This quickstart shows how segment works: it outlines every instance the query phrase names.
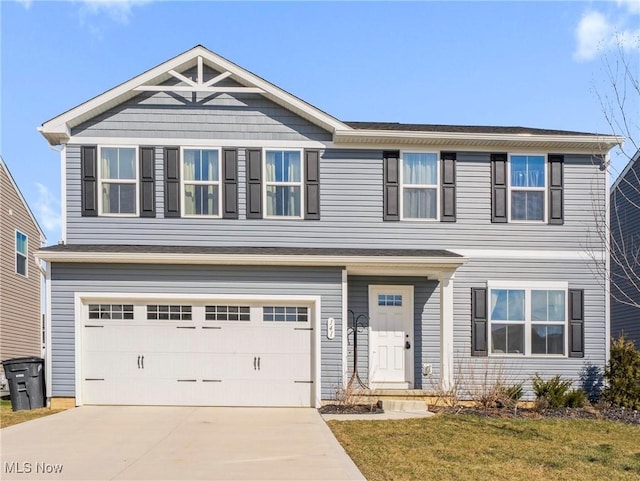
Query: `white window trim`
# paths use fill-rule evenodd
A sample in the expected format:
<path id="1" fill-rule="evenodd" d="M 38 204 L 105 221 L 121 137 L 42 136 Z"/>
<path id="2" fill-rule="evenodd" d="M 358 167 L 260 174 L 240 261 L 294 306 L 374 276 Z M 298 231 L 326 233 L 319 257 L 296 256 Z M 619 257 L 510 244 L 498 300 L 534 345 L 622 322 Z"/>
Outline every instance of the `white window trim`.
<path id="1" fill-rule="evenodd" d="M 186 146 L 182 146 L 180 149 L 180 200 L 181 217 L 188 218 L 222 218 L 222 212 L 223 208 L 222 203 L 222 155 L 220 147 Z M 218 181 L 185 181 L 184 176 L 184 150 L 213 150 L 218 152 Z M 219 213 L 216 215 L 210 215 L 188 214 L 185 213 L 185 184 L 194 185 L 218 185 L 218 209 Z"/>
<path id="2" fill-rule="evenodd" d="M 264 207 L 263 218 L 268 219 L 274 219 L 297 220 L 304 219 L 305 207 L 305 187 L 304 183 L 305 175 L 304 149 L 288 148 L 282 148 L 270 147 L 262 149 L 262 177 L 263 181 L 262 192 L 262 204 Z M 301 176 L 299 182 L 270 182 L 266 180 L 266 155 L 267 151 L 300 152 L 300 170 Z M 267 215 L 267 185 L 280 186 L 300 186 L 300 216 L 289 216 Z"/>
<path id="3" fill-rule="evenodd" d="M 405 150 L 400 152 L 399 173 L 399 182 L 400 186 L 399 203 L 399 207 L 400 219 L 404 221 L 417 222 L 439 222 L 440 220 L 441 170 L 440 153 L 432 151 L 419 150 Z M 404 162 L 404 155 L 408 153 L 411 154 L 432 154 L 436 155 L 436 184 L 407 184 L 405 188 L 404 175 L 404 170 L 403 166 Z M 411 189 L 427 188 L 436 190 L 436 218 L 424 218 L 404 217 L 404 188 Z"/>
<path id="4" fill-rule="evenodd" d="M 139 217 L 140 202 L 139 161 L 139 147 L 131 145 L 112 145 L 104 144 L 98 146 L 97 164 L 98 198 L 98 210 L 99 216 L 108 217 L 127 217 L 125 218 Z M 110 179 L 105 181 L 102 177 L 101 164 L 101 152 L 103 148 L 113 148 L 134 149 L 134 165 L 135 179 L 114 179 Z M 122 184 L 135 184 L 135 213 L 106 213 L 103 211 L 102 190 L 103 183 Z"/>
<path id="5" fill-rule="evenodd" d="M 492 357 L 527 358 L 540 358 L 544 359 L 555 358 L 568 358 L 569 341 L 568 343 L 569 329 L 568 314 L 569 304 L 568 289 L 569 291 L 568 282 L 523 281 L 487 281 L 487 307 L 488 329 L 488 340 L 489 344 L 488 355 Z M 495 321 L 498 324 L 524 324 L 524 354 L 506 353 L 492 353 L 492 342 L 491 327 L 494 321 L 491 319 L 491 291 L 495 289 L 525 290 L 525 321 Z M 531 322 L 531 290 L 561 290 L 565 292 L 565 322 L 556 321 L 550 322 Z M 532 354 L 531 349 L 531 329 L 533 324 L 564 325 L 564 354 Z"/>
<path id="6" fill-rule="evenodd" d="M 540 224 L 546 224 L 548 221 L 548 176 L 548 155 L 541 153 L 510 153 L 508 157 L 508 165 L 507 180 L 508 188 L 507 211 L 508 221 L 509 223 Z M 511 184 L 511 176 L 512 156 L 542 157 L 544 164 L 544 188 L 536 187 L 513 187 Z M 543 220 L 512 220 L 512 204 L 511 206 L 512 191 L 534 191 L 543 192 Z"/>
<path id="7" fill-rule="evenodd" d="M 29 241 L 29 236 L 23 232 L 16 229 L 14 232 L 14 260 L 15 274 L 28 279 L 28 275 L 29 269 L 28 265 L 29 253 L 28 255 L 29 249 L 28 243 Z M 25 236 L 26 240 L 26 253 L 24 254 L 25 260 L 25 272 L 26 273 L 22 274 L 18 272 L 17 254 L 24 255 L 18 251 L 17 241 L 17 237 L 18 233 Z"/>

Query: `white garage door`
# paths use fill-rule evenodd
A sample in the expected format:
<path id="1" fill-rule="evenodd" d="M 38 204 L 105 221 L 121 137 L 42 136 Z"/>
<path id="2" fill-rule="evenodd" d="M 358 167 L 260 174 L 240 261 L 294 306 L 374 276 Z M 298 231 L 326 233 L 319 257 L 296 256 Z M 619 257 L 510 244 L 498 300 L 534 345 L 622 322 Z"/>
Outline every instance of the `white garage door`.
<path id="1" fill-rule="evenodd" d="M 82 403 L 87 404 L 246 406 L 313 406 L 314 391 L 311 360 L 314 322 L 311 306 L 293 302 L 256 303 L 244 302 L 214 302 L 202 303 L 153 301 L 141 303 L 130 302 L 88 303 L 83 306 L 81 383 L 82 387 Z"/>

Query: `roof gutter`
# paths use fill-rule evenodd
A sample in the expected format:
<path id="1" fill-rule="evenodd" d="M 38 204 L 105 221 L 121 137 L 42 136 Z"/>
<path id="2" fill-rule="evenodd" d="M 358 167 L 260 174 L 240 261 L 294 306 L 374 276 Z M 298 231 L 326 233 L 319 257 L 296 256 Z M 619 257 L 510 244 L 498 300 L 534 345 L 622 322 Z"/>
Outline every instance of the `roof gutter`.
<path id="1" fill-rule="evenodd" d="M 197 264 L 220 265 L 278 265 L 301 266 L 381 266 L 395 266 L 405 268 L 423 268 L 449 270 L 454 270 L 468 262 L 468 258 L 464 257 L 381 256 L 342 256 L 320 255 L 271 255 L 237 254 L 157 253 L 105 252 L 60 252 L 40 250 L 35 254 L 41 259 L 49 262 L 92 263 L 156 264 Z"/>
<path id="2" fill-rule="evenodd" d="M 433 132 L 390 130 L 355 130 L 336 130 L 334 136 L 334 143 L 385 143 L 402 142 L 431 144 L 442 143 L 454 143 L 458 145 L 483 145 L 488 143 L 495 144 L 514 145 L 544 143 L 552 143 L 561 146 L 565 144 L 596 147 L 598 151 L 606 152 L 616 145 L 621 145 L 626 139 L 622 136 L 598 135 L 556 135 L 550 134 L 544 135 L 524 134 L 485 133 L 449 132 Z"/>

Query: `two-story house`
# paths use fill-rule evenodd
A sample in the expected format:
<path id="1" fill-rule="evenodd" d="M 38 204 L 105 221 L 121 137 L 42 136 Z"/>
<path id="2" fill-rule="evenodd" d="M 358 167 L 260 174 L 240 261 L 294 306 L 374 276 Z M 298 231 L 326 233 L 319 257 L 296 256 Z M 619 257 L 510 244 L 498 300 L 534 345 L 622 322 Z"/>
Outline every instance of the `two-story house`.
<path id="1" fill-rule="evenodd" d="M 44 123 L 40 129 L 50 145 L 62 145 L 64 244 L 43 249 L 37 254 L 49 263 L 47 289 L 50 340 L 48 397 L 73 399 L 76 404 L 134 404 L 260 406 L 316 406 L 329 399 L 353 376 L 353 320 L 358 319 L 358 366 L 360 378 L 370 389 L 402 390 L 448 389 L 463 382 L 469 389 L 485 375 L 529 383 L 532 373 L 576 379 L 586 362 L 603 367 L 608 355 L 608 299 L 594 264 L 605 263 L 605 247 L 592 232 L 597 210 L 606 210 L 607 175 L 603 167 L 609 149 L 623 139 L 607 135 L 526 128 L 343 122 L 203 47 L 198 46 Z"/>
<path id="2" fill-rule="evenodd" d="M 640 159 L 640 150 L 638 150 L 620 174 L 612 186 L 610 196 L 610 214 L 611 316 L 612 335 L 616 338 L 624 333 L 626 339 L 634 341 L 636 348 L 640 349 Z"/>
<path id="3" fill-rule="evenodd" d="M 42 355 L 42 308 L 41 288 L 43 276 L 39 265 L 36 261 L 35 252 L 41 248 L 46 239 L 43 232 L 3 159 L 0 156 L 0 360 L 6 360 L 11 358 Z M 6 394 L 8 387 L 2 365 L 0 365 L 0 391 Z"/>

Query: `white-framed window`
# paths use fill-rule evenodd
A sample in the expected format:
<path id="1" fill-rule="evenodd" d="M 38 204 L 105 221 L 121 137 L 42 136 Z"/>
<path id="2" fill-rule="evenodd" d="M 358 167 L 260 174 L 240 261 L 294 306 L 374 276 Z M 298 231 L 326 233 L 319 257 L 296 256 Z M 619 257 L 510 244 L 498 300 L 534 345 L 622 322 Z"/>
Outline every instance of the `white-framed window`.
<path id="1" fill-rule="evenodd" d="M 250 321 L 251 319 L 250 314 L 251 306 L 233 305 L 205 305 L 205 321 Z"/>
<path id="2" fill-rule="evenodd" d="M 181 159 L 182 178 L 182 187 L 181 191 L 182 199 L 182 215 L 185 217 L 198 216 L 221 217 L 221 173 L 220 148 L 193 148 L 183 147 Z"/>
<path id="3" fill-rule="evenodd" d="M 302 150 L 272 149 L 264 149 L 264 196 L 267 218 L 302 218 L 303 212 L 303 173 Z"/>
<path id="4" fill-rule="evenodd" d="M 510 209 L 510 221 L 521 221 L 546 222 L 546 215 L 547 182 L 546 175 L 546 157 L 542 155 L 511 154 L 509 163 Z"/>
<path id="5" fill-rule="evenodd" d="M 133 216 L 138 216 L 138 199 L 139 195 L 138 188 L 138 149 L 134 147 L 103 146 L 99 147 L 99 163 L 98 167 L 100 190 L 98 198 L 100 215 Z"/>
<path id="6" fill-rule="evenodd" d="M 263 306 L 263 322 L 306 322 L 309 320 L 308 315 L 308 307 L 286 306 Z"/>
<path id="7" fill-rule="evenodd" d="M 489 294 L 490 355 L 553 356 L 567 356 L 567 308 L 568 284 L 560 282 L 489 282 L 488 286 Z"/>
<path id="8" fill-rule="evenodd" d="M 147 305 L 147 320 L 192 320 L 192 305 Z"/>
<path id="9" fill-rule="evenodd" d="M 89 304 L 88 308 L 89 314 L 89 319 L 100 319 L 123 320 L 134 320 L 134 308 L 133 304 Z"/>
<path id="10" fill-rule="evenodd" d="M 27 277 L 28 271 L 28 236 L 20 231 L 15 231 L 15 270 L 17 274 Z"/>
<path id="11" fill-rule="evenodd" d="M 437 220 L 439 213 L 439 169 L 438 154 L 429 152 L 402 152 L 401 159 L 401 180 L 402 190 L 400 198 L 402 219 L 425 220 Z"/>

